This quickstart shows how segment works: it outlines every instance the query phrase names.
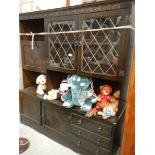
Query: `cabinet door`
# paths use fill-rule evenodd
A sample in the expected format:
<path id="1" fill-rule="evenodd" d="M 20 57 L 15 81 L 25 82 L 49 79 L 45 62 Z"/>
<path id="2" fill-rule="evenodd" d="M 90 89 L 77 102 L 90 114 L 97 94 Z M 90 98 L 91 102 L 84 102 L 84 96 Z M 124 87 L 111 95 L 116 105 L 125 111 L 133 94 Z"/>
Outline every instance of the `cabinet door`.
<path id="1" fill-rule="evenodd" d="M 30 41 L 22 41 L 22 46 L 21 50 L 22 54 L 22 58 L 23 68 L 26 69 L 34 71 L 43 72 L 45 71 L 45 59 L 44 46 L 44 42 L 42 41 L 35 41 L 34 44 L 34 49 L 32 49 L 32 46 Z"/>
<path id="2" fill-rule="evenodd" d="M 130 24 L 129 23 L 130 16 L 126 15 L 129 12 L 127 11 L 121 14 L 124 14 L 122 15 L 118 13 L 120 12 L 114 13 L 116 12 L 110 12 L 94 13 L 87 15 L 81 15 L 80 18 L 80 22 L 81 28 L 79 29 L 86 30 L 93 30 L 91 31 L 86 31 L 81 34 L 81 50 L 79 58 L 80 72 L 87 75 L 88 74 L 93 76 L 94 75 L 100 76 L 106 78 L 116 79 L 121 76 L 122 76 L 122 67 L 125 54 L 126 50 L 125 49 L 127 37 L 127 30 L 114 29 L 106 30 L 100 30 L 98 29 L 106 28 L 110 28 L 117 27 Z"/>
<path id="3" fill-rule="evenodd" d="M 25 93 L 20 93 L 20 112 L 21 116 L 23 116 L 38 124 L 42 123 L 41 122 L 41 102 L 39 98 L 29 95 Z"/>
<path id="4" fill-rule="evenodd" d="M 59 32 L 74 31 L 78 29 L 77 18 L 76 16 L 68 16 L 64 17 L 48 18 L 45 21 L 45 28 L 47 32 L 52 32 L 50 33 L 56 32 L 55 34 L 49 35 L 46 38 L 48 43 L 47 48 L 48 54 L 47 52 L 48 58 L 48 69 L 59 71 L 67 72 L 67 71 L 71 72 L 75 72 L 76 70 L 77 52 L 76 39 L 77 41 L 77 34 L 73 33 L 65 34 L 67 33 L 56 33 Z"/>
<path id="5" fill-rule="evenodd" d="M 43 103 L 43 114 L 42 118 L 43 122 L 42 120 L 43 126 L 44 128 L 51 133 L 53 131 L 55 133 L 64 135 L 67 134 L 68 130 L 67 127 L 68 121 L 67 123 L 68 115 L 69 115 L 66 108 L 65 110 L 64 107 L 61 107 L 57 105 L 55 105 L 52 103 L 47 101 Z"/>

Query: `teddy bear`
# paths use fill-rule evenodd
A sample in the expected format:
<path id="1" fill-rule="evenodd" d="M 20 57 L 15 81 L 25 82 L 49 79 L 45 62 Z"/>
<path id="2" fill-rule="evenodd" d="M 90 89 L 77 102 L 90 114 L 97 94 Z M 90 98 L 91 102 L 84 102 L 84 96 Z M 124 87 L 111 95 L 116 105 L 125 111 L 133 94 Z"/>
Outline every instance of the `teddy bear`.
<path id="1" fill-rule="evenodd" d="M 58 95 L 59 91 L 58 89 L 50 89 L 52 90 L 48 91 L 48 94 L 45 94 L 43 98 L 45 100 L 53 100 L 58 99 Z"/>
<path id="2" fill-rule="evenodd" d="M 36 84 L 38 84 L 36 92 L 37 94 L 42 95 L 44 94 L 44 90 L 46 89 L 46 75 L 42 74 L 41 74 L 37 77 L 36 82 Z"/>
<path id="3" fill-rule="evenodd" d="M 119 90 L 117 91 L 113 94 L 113 96 L 112 100 L 109 100 L 111 101 L 104 106 L 102 111 L 98 111 L 97 114 L 102 116 L 103 119 L 107 119 L 108 117 L 115 116 L 118 110 L 119 100 L 120 95 L 120 91 Z"/>
<path id="4" fill-rule="evenodd" d="M 113 101 L 113 96 L 111 95 L 112 91 L 112 87 L 109 85 L 103 85 L 101 86 L 100 87 L 100 93 L 97 98 L 97 102 L 98 101 L 96 105 L 96 109 L 100 109 L 105 107 L 103 106 L 106 106 L 108 102 L 109 103 L 112 99 Z"/>
<path id="5" fill-rule="evenodd" d="M 84 77 L 74 74 L 70 74 L 69 76 L 68 74 L 67 80 L 70 87 L 70 89 L 65 93 L 61 96 L 61 98 L 63 102 L 63 106 L 67 108 L 70 108 L 75 105 L 80 107 L 80 110 L 84 112 L 86 112 L 91 109 L 92 105 L 97 102 L 97 96 L 94 92 L 93 88 L 93 84 L 91 80 L 86 77 Z"/>
<path id="6" fill-rule="evenodd" d="M 101 97 L 101 95 L 100 97 L 101 92 L 100 93 L 98 96 L 98 101 L 95 107 L 90 109 L 86 114 L 85 116 L 88 117 L 96 116 L 97 115 L 101 115 L 103 119 L 105 119 L 112 116 L 115 116 L 118 110 L 118 107 L 120 95 L 120 90 L 118 90 L 114 92 L 112 96 L 111 95 L 106 97 L 106 101 L 105 98 L 102 102 Z M 112 92 L 112 88 L 108 85 L 104 85 L 104 88 L 103 86 L 101 87 L 100 88 L 102 92 L 102 89 L 105 89 L 105 87 L 108 89 L 106 94 L 105 92 L 104 94 L 110 95 L 108 94 Z"/>

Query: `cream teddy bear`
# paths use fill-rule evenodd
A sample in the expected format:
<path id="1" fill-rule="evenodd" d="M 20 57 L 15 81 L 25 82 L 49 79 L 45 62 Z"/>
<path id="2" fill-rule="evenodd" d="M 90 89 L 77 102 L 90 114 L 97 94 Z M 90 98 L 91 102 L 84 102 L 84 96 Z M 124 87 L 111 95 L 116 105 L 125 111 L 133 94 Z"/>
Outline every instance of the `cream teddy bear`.
<path id="1" fill-rule="evenodd" d="M 43 99 L 46 100 L 46 99 L 49 100 L 54 100 L 58 98 L 58 94 L 59 90 L 57 89 L 50 89 L 52 90 L 48 91 L 48 94 L 45 94 Z"/>

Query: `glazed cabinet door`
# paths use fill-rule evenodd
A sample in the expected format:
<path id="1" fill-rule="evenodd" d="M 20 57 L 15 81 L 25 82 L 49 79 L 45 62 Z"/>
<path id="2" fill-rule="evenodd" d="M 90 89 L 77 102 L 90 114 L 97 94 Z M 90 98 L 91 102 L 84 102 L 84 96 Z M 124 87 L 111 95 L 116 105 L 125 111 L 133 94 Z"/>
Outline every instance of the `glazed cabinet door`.
<path id="1" fill-rule="evenodd" d="M 96 13 L 81 15 L 80 18 L 80 29 L 85 30 L 87 30 L 85 32 L 81 33 L 80 40 L 81 38 L 81 47 L 79 59 L 79 64 L 80 68 L 79 72 L 85 75 L 88 75 L 102 77 L 105 79 L 112 79 L 116 80 L 123 76 L 123 62 L 126 52 L 125 48 L 127 40 L 127 30 L 117 29 L 112 29 L 113 27 L 117 27 L 127 25 L 130 23 L 130 16 L 128 16 L 129 11 L 128 10 L 123 12 L 119 11 L 111 12 L 113 11 L 106 12 Z M 102 28 L 107 28 L 107 30 L 103 30 Z M 110 29 L 108 31 L 108 28 L 112 28 Z"/>
<path id="2" fill-rule="evenodd" d="M 46 18 L 45 21 L 45 28 L 46 32 L 53 33 L 55 32 L 55 34 L 49 35 L 46 37 L 47 41 L 47 56 L 48 58 L 47 63 L 48 69 L 55 70 L 55 71 L 72 72 L 76 72 L 77 56 L 77 34 L 73 33 L 62 33 L 65 32 L 74 31 L 78 29 L 78 23 L 77 25 L 78 19 L 77 21 L 77 16 L 63 16 L 65 17 Z"/>

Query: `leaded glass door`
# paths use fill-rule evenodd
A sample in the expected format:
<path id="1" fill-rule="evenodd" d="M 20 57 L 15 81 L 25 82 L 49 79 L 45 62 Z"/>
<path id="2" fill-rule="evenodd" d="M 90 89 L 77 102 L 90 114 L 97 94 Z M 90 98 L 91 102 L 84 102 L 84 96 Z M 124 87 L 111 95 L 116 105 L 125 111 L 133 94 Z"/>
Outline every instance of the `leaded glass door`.
<path id="1" fill-rule="evenodd" d="M 64 71 L 75 72 L 76 70 L 77 53 L 77 49 L 78 50 L 76 45 L 77 39 L 77 34 L 73 33 L 66 33 L 65 32 L 74 31 L 78 29 L 77 24 L 78 26 L 77 21 L 75 16 L 69 17 L 60 17 L 47 19 L 46 23 L 47 29 L 47 31 L 52 33 L 55 32 L 57 32 L 55 34 L 49 35 L 47 36 L 48 44 L 48 68 L 53 69 L 51 70 Z M 64 32 L 64 33 L 57 33 L 58 32 Z"/>
<path id="2" fill-rule="evenodd" d="M 106 30 L 98 30 L 94 31 L 95 29 L 110 28 L 117 27 L 129 24 L 130 17 L 126 15 L 112 16 L 103 16 L 104 14 L 100 16 L 96 14 L 92 14 L 94 15 L 88 15 L 81 17 L 80 21 L 82 30 L 91 30 L 88 32 L 83 32 L 81 36 L 81 41 L 80 68 L 80 72 L 87 74 L 104 76 L 115 77 L 122 76 L 123 74 L 122 66 L 122 62 L 121 58 L 123 58 L 126 51 L 125 50 L 123 51 L 126 41 L 127 30 L 114 29 Z"/>

